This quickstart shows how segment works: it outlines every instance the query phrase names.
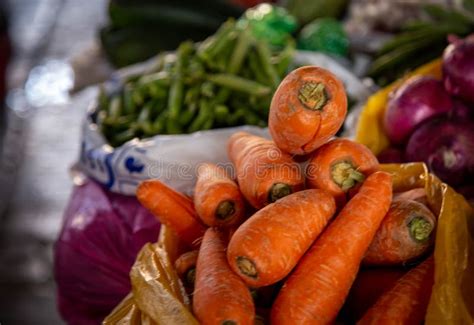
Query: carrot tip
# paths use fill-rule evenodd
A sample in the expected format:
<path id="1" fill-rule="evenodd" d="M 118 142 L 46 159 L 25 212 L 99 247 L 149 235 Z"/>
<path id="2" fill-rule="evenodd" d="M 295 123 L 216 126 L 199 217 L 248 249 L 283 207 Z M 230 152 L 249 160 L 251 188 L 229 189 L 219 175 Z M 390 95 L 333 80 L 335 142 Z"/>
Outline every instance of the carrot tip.
<path id="1" fill-rule="evenodd" d="M 433 229 L 433 227 L 431 223 L 424 218 L 422 217 L 417 216 L 410 221 L 408 225 L 410 231 L 410 235 L 415 241 L 420 242 L 424 242 L 428 240 L 430 236 Z"/>
<path id="2" fill-rule="evenodd" d="M 282 183 L 274 183 L 270 189 L 269 194 L 269 202 L 273 203 L 279 199 L 284 197 L 292 193 L 292 189 L 289 185 Z"/>
<path id="3" fill-rule="evenodd" d="M 303 105 L 308 109 L 315 111 L 322 110 L 328 99 L 324 84 L 315 82 L 305 82 L 299 91 L 298 98 Z"/>
<path id="4" fill-rule="evenodd" d="M 358 183 L 364 181 L 365 175 L 358 171 L 356 169 L 351 162 L 345 161 L 334 164 L 331 169 L 331 175 L 333 180 L 343 191 L 347 191 L 353 187 Z"/>
<path id="5" fill-rule="evenodd" d="M 237 265 L 242 274 L 252 278 L 257 278 L 258 273 L 254 263 L 250 260 L 248 258 L 239 256 L 236 260 L 237 261 Z"/>
<path id="6" fill-rule="evenodd" d="M 216 210 L 216 217 L 220 220 L 224 221 L 230 218 L 235 212 L 235 205 L 233 201 L 222 201 L 218 206 Z"/>

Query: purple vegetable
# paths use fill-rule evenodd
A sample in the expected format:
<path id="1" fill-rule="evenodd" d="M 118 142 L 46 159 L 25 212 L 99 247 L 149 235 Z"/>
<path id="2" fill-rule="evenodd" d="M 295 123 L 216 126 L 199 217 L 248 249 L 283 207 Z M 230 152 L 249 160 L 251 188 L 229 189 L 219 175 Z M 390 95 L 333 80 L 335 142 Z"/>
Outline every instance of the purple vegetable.
<path id="1" fill-rule="evenodd" d="M 445 50 L 443 56 L 443 72 L 444 86 L 449 93 L 469 103 L 474 104 L 474 36 L 470 36 L 463 40 L 461 39 L 451 38 L 451 43 Z"/>
<path id="2" fill-rule="evenodd" d="M 457 119 L 469 121 L 474 121 L 474 110 L 473 108 L 468 106 L 464 103 L 458 99 L 453 99 L 454 105 L 452 113 L 452 116 Z"/>
<path id="3" fill-rule="evenodd" d="M 402 150 L 393 147 L 389 147 L 381 152 L 377 157 L 379 163 L 403 163 L 404 159 Z"/>
<path id="4" fill-rule="evenodd" d="M 59 310 L 64 320 L 69 324 L 99 324 L 131 290 L 129 272 L 138 252 L 145 243 L 157 241 L 160 226 L 158 222 L 135 198 L 112 193 L 93 181 L 89 181 L 84 185 L 75 188 L 65 213 L 63 226 L 54 250 L 55 256 L 54 267 L 55 279 L 57 286 L 57 298 Z"/>
<path id="5" fill-rule="evenodd" d="M 435 119 L 425 123 L 418 129 L 413 134 L 410 138 L 406 148 L 406 157 L 408 161 L 422 161 L 426 163 L 430 169 L 442 180 L 453 186 L 463 183 L 468 179 L 474 177 L 474 124 L 465 121 L 442 119 Z"/>
<path id="6" fill-rule="evenodd" d="M 400 144 L 405 143 L 416 127 L 426 120 L 432 117 L 449 112 L 453 108 L 453 103 L 449 95 L 443 87 L 442 82 L 430 77 L 422 76 L 418 76 L 409 79 L 391 95 L 389 99 L 386 114 L 385 112 L 384 124 L 386 132 L 390 140 L 394 144 Z"/>

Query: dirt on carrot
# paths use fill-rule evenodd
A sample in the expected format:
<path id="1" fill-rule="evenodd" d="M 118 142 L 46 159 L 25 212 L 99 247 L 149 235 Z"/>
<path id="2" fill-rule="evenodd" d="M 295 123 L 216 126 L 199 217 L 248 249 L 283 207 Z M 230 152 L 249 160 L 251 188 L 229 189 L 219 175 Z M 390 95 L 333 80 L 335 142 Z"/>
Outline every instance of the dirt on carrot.
<path id="1" fill-rule="evenodd" d="M 260 210 L 241 225 L 232 237 L 227 252 L 228 261 L 232 269 L 251 287 L 258 287 L 270 285 L 279 281 L 289 274 L 298 261 L 316 238 L 322 231 L 335 212 L 336 208 L 334 198 L 328 193 L 323 190 L 312 189 L 298 192 L 285 197 L 270 205 Z"/>
<path id="2" fill-rule="evenodd" d="M 390 174 L 383 172 L 375 172 L 367 178 L 357 193 L 345 206 L 339 214 L 320 236 L 300 261 L 282 288 L 273 305 L 271 316 L 272 324 L 326 324 L 334 321 L 346 298 L 350 288 L 358 272 L 361 261 L 391 203 L 392 195 L 392 182 Z"/>
<path id="3" fill-rule="evenodd" d="M 300 166 L 292 160 L 291 156 L 281 151 L 272 141 L 243 132 L 239 132 L 232 135 L 228 142 L 228 155 L 235 167 L 239 186 L 242 193 L 252 206 L 258 209 L 283 197 L 304 188 L 304 178 Z"/>
<path id="4" fill-rule="evenodd" d="M 197 247 L 206 229 L 206 227 L 200 222 L 193 206 L 192 200 L 172 189 L 158 180 L 148 180 L 143 182 L 138 186 L 136 195 L 139 202 L 155 216 L 161 223 L 170 227 L 179 237 L 182 240 L 191 246 Z"/>
<path id="5" fill-rule="evenodd" d="M 402 200 L 398 199 L 393 201 L 387 214 L 381 224 L 364 258 L 363 263 L 367 265 L 401 265 L 415 260 L 427 252 L 434 244 L 434 239 L 436 222 L 436 218 L 430 210 L 424 205 L 418 202 L 411 200 Z"/>
<path id="6" fill-rule="evenodd" d="M 229 177 L 224 169 L 214 164 L 207 163 L 199 165 L 194 197 L 194 205 L 199 216 L 203 223 L 209 226 L 229 227 L 238 225 L 243 221 L 245 213 L 244 199 L 237 184 Z"/>
<path id="7" fill-rule="evenodd" d="M 274 141 L 279 148 L 292 154 L 303 155 L 313 151 L 333 137 L 343 124 L 347 111 L 347 98 L 343 84 L 329 71 L 315 66 L 306 66 L 294 70 L 282 80 L 272 99 L 269 115 L 269 130 Z"/>
<path id="8" fill-rule="evenodd" d="M 378 170 L 379 166 L 377 159 L 368 148 L 361 144 L 347 139 L 334 139 L 319 148 L 313 155 L 306 169 L 307 182 L 307 186 L 311 188 L 321 188 L 330 192 L 336 199 L 338 206 L 342 206 L 347 200 L 349 191 L 357 188 L 369 175 Z"/>
<path id="9" fill-rule="evenodd" d="M 196 270 L 196 277 L 193 304 L 193 312 L 202 324 L 219 325 L 253 325 L 255 317 L 255 307 L 249 290 L 242 280 L 235 274 L 232 271 L 227 263 L 225 252 L 226 248 L 225 235 L 215 228 L 209 228 L 205 234 L 199 251 Z"/>

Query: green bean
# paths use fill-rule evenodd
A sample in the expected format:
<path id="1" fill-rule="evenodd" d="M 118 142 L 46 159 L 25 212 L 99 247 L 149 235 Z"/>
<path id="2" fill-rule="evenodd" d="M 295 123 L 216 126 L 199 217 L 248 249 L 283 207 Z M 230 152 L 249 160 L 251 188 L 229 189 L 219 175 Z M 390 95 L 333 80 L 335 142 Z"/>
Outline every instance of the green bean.
<path id="1" fill-rule="evenodd" d="M 239 108 L 232 114 L 228 116 L 227 121 L 228 125 L 233 126 L 237 125 L 239 122 L 239 120 L 242 120 L 245 116 L 247 114 L 247 110 L 245 109 Z"/>
<path id="2" fill-rule="evenodd" d="M 165 132 L 166 123 L 167 119 L 168 113 L 167 111 L 163 111 L 157 118 L 153 123 L 152 128 L 153 126 L 153 133 L 156 134 L 161 134 Z"/>
<path id="3" fill-rule="evenodd" d="M 199 86 L 196 86 L 189 88 L 186 92 L 184 100 L 184 103 L 190 105 L 188 104 L 194 103 L 198 100 L 200 93 L 200 88 Z"/>
<path id="4" fill-rule="evenodd" d="M 150 120 L 151 110 L 151 108 L 153 104 L 153 102 L 148 102 L 142 109 L 139 115 L 138 114 L 137 123 L 139 123 L 139 124 Z"/>
<path id="5" fill-rule="evenodd" d="M 271 89 L 268 87 L 259 83 L 233 75 L 229 74 L 215 74 L 206 76 L 208 80 L 218 85 L 223 87 L 227 87 L 233 90 L 247 93 L 251 95 L 259 96 L 263 96 L 271 94 Z"/>
<path id="6" fill-rule="evenodd" d="M 256 44 L 256 48 L 259 59 L 260 64 L 262 69 L 265 73 L 270 79 L 272 83 L 272 86 L 276 89 L 280 83 L 280 79 L 276 70 L 274 66 L 270 63 L 271 54 L 270 50 L 265 42 L 257 42 Z"/>
<path id="7" fill-rule="evenodd" d="M 130 128 L 120 133 L 116 133 L 112 138 L 110 142 L 115 147 L 119 146 L 135 137 L 135 130 L 132 128 Z"/>
<path id="8" fill-rule="evenodd" d="M 205 99 L 201 99 L 199 103 L 199 112 L 197 116 L 191 124 L 188 129 L 189 134 L 190 133 L 195 132 L 201 129 L 206 122 L 208 120 L 212 118 L 212 107 L 210 103 L 206 100 Z"/>
<path id="9" fill-rule="evenodd" d="M 114 96 L 111 100 L 108 109 L 108 116 L 109 116 L 113 119 L 117 118 L 121 115 L 122 109 L 122 101 L 120 97 L 118 96 Z"/>
<path id="10" fill-rule="evenodd" d="M 131 86 L 125 86 L 123 90 L 123 102 L 124 110 L 126 113 L 127 114 L 131 114 L 135 112 L 137 107 L 132 97 L 132 89 L 129 87 Z"/>
<path id="11" fill-rule="evenodd" d="M 215 87 L 214 83 L 207 81 L 206 81 L 202 83 L 200 91 L 202 95 L 212 98 L 215 94 Z"/>
<path id="12" fill-rule="evenodd" d="M 252 73 L 252 75 L 256 81 L 262 84 L 270 86 L 274 86 L 272 82 L 269 78 L 265 76 L 264 72 L 262 71 L 262 67 L 260 63 L 257 55 L 254 51 L 250 51 L 248 58 L 248 62 L 249 64 L 250 70 Z"/>
<path id="13" fill-rule="evenodd" d="M 142 106 L 145 100 L 143 90 L 139 88 L 133 88 L 132 93 L 132 99 L 136 106 Z"/>
<path id="14" fill-rule="evenodd" d="M 286 73 L 292 61 L 294 55 L 295 49 L 295 42 L 293 39 L 289 39 L 285 47 L 280 53 L 277 57 L 276 69 L 279 76 L 284 76 Z"/>
<path id="15" fill-rule="evenodd" d="M 141 126 L 140 124 L 142 130 L 146 136 L 152 136 L 156 135 L 156 132 L 155 134 L 152 122 L 148 121 L 146 121 L 142 123 L 141 122 Z"/>
<path id="16" fill-rule="evenodd" d="M 239 72 L 246 55 L 249 51 L 249 49 L 252 44 L 252 40 L 249 33 L 247 29 L 244 29 L 239 35 L 233 52 L 228 65 L 227 71 L 232 74 L 235 74 Z"/>
<path id="17" fill-rule="evenodd" d="M 223 105 L 216 105 L 214 109 L 214 113 L 216 122 L 220 124 L 225 124 L 226 120 L 230 113 L 229 114 L 229 109 L 227 106 Z"/>
<path id="18" fill-rule="evenodd" d="M 110 103 L 109 102 L 109 98 L 106 93 L 105 87 L 102 85 L 99 86 L 98 105 L 98 109 L 101 110 L 107 110 L 108 107 Z"/>
<path id="19" fill-rule="evenodd" d="M 168 101 L 168 105 L 169 115 L 172 120 L 176 120 L 178 118 L 183 101 L 183 73 L 184 69 L 185 61 L 187 57 L 193 49 L 193 43 L 189 42 L 184 42 L 179 46 L 177 56 L 177 60 L 175 66 L 174 77 L 170 86 Z"/>
<path id="20" fill-rule="evenodd" d="M 214 36 L 207 39 L 202 43 L 198 49 L 197 54 L 201 59 L 207 62 L 217 53 L 218 53 L 220 49 L 224 47 L 223 42 L 224 44 L 229 40 L 229 35 L 234 29 L 236 23 L 232 20 L 228 20 L 222 25 Z"/>
<path id="21" fill-rule="evenodd" d="M 214 117 L 211 115 L 204 123 L 200 129 L 201 130 L 208 130 L 212 128 L 214 121 Z"/>
<path id="22" fill-rule="evenodd" d="M 166 122 L 166 130 L 168 134 L 179 134 L 183 133 L 183 130 L 179 124 L 179 122 L 169 117 L 168 118 Z"/>

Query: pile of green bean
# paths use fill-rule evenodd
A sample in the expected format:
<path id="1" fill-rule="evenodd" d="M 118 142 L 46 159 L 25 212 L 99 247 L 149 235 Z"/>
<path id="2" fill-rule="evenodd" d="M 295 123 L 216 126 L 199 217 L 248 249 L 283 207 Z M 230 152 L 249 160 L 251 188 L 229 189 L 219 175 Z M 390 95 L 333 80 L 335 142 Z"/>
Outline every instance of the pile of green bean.
<path id="1" fill-rule="evenodd" d="M 119 146 L 133 138 L 144 138 L 160 134 L 180 134 L 215 128 L 243 125 L 251 125 L 266 126 L 271 99 L 275 90 L 286 73 L 294 52 L 294 43 L 291 39 L 284 49 L 274 49 L 264 42 L 256 40 L 247 29 L 243 28 L 233 20 L 229 20 L 220 27 L 216 34 L 198 44 L 187 42 L 181 44 L 174 55 L 161 55 L 155 68 L 149 73 L 131 77 L 124 81 L 122 91 L 109 95 L 104 91 L 100 93 L 96 122 L 111 146 Z"/>

